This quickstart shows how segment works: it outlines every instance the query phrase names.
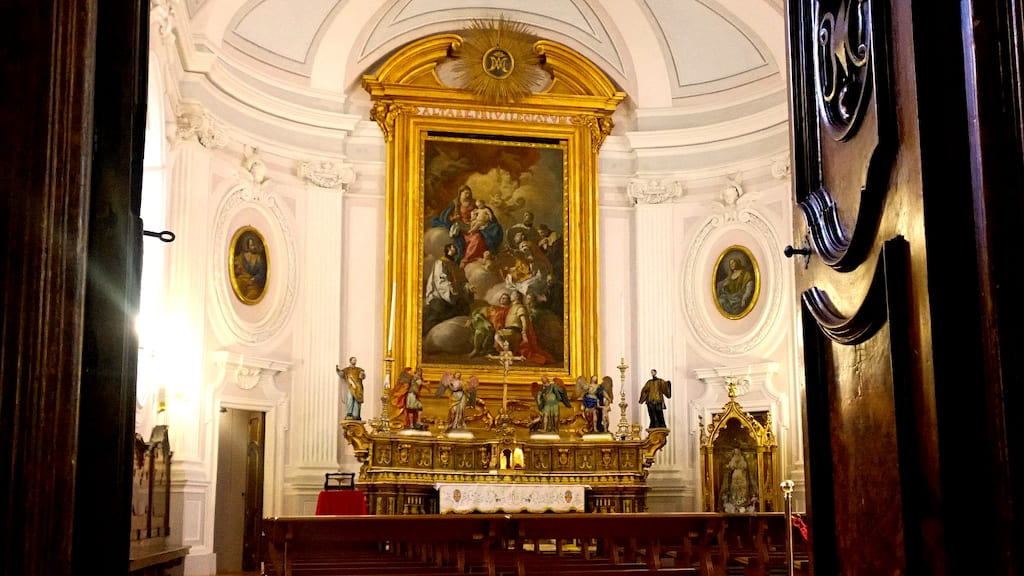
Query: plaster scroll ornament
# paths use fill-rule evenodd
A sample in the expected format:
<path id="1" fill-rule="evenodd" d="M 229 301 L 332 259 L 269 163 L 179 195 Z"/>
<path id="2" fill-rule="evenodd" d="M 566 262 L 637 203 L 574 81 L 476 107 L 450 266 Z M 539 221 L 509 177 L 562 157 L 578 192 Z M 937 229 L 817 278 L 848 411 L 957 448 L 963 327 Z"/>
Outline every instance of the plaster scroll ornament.
<path id="1" fill-rule="evenodd" d="M 238 387 L 246 390 L 253 389 L 259 381 L 262 371 L 260 368 L 246 366 L 242 365 L 236 371 L 236 378 Z"/>
<path id="2" fill-rule="evenodd" d="M 669 200 L 678 198 L 683 195 L 683 185 L 679 180 L 643 179 L 634 179 L 629 182 L 627 188 L 628 196 L 632 199 L 634 203 L 643 204 L 659 204 Z"/>
<path id="3" fill-rule="evenodd" d="M 787 178 L 790 174 L 791 169 L 790 162 L 788 157 L 780 157 L 772 160 L 771 165 L 771 173 L 774 178 L 781 180 Z"/>
<path id="4" fill-rule="evenodd" d="M 345 163 L 337 163 L 324 160 L 322 161 L 307 161 L 300 164 L 297 171 L 297 175 L 309 183 L 321 188 L 336 188 L 345 186 L 352 183 L 356 179 L 356 174 L 351 164 Z"/>
<path id="5" fill-rule="evenodd" d="M 157 31 L 161 39 L 168 41 L 173 39 L 174 27 L 174 21 L 176 14 L 173 4 L 177 4 L 178 0 L 151 0 L 150 7 L 150 19 L 153 25 L 152 28 Z"/>
<path id="6" fill-rule="evenodd" d="M 175 129 L 173 133 L 179 141 L 194 139 L 205 148 L 212 149 L 222 148 L 227 145 L 228 141 L 226 134 L 213 117 L 197 106 L 187 109 L 178 115 Z"/>

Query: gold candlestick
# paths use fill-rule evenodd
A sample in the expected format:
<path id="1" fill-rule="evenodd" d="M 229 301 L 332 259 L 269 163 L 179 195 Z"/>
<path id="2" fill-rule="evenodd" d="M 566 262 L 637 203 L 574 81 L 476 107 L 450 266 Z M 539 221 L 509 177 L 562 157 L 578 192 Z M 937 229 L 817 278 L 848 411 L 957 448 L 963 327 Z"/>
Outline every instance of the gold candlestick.
<path id="1" fill-rule="evenodd" d="M 390 426 L 389 403 L 391 388 L 390 377 L 391 379 L 391 367 L 394 360 L 390 354 L 384 358 L 385 366 L 385 377 L 381 397 L 381 410 L 379 418 L 372 424 L 373 430 L 379 434 L 390 434 Z"/>
<path id="2" fill-rule="evenodd" d="M 620 419 L 615 436 L 619 440 L 633 440 L 632 428 L 629 423 L 626 415 L 626 411 L 628 406 L 625 395 L 626 375 L 627 366 L 623 355 L 620 359 L 620 365 L 617 367 L 620 372 Z"/>

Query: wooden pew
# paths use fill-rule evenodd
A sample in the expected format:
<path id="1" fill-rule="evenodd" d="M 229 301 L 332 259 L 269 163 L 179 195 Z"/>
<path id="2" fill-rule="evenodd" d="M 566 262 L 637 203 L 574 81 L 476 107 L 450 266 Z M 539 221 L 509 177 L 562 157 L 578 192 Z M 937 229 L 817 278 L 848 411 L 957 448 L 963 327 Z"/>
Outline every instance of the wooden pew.
<path id="1" fill-rule="evenodd" d="M 747 576 L 765 576 L 778 567 L 778 549 L 784 549 L 785 520 L 782 514 L 730 515 L 705 513 L 651 514 L 502 514 L 294 517 L 264 520 L 264 559 L 265 576 L 390 575 L 486 574 L 490 576 L 545 574 L 588 574 L 596 576 L 667 573 L 721 576 L 738 568 Z M 555 541 L 552 551 L 539 552 L 537 542 Z"/>
<path id="2" fill-rule="evenodd" d="M 509 524 L 506 516 L 497 513 L 465 516 L 446 515 L 281 517 L 263 520 L 265 575 L 270 576 L 295 576 L 325 572 L 316 566 L 333 565 L 332 574 L 339 574 L 338 569 L 349 558 L 365 557 L 367 550 L 378 548 L 389 553 L 397 562 L 405 551 L 411 551 L 424 566 L 428 564 L 441 568 L 449 567 L 460 573 L 467 572 L 467 551 L 474 551 L 479 555 L 485 572 L 490 576 L 496 576 L 492 555 L 494 546 L 508 537 Z M 384 574 L 385 567 L 378 565 L 376 574 Z"/>

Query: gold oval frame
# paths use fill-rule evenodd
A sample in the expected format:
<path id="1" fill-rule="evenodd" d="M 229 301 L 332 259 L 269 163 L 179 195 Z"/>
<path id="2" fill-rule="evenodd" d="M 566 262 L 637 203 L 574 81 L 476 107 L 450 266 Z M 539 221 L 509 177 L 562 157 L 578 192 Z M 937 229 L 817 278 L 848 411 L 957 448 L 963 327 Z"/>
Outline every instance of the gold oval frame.
<path id="1" fill-rule="evenodd" d="M 260 302 L 266 295 L 270 273 L 270 259 L 265 238 L 255 227 L 247 225 L 238 229 L 234 234 L 231 241 L 228 256 L 228 270 L 232 288 L 235 295 L 241 302 L 247 305 L 254 305 Z M 243 238 L 257 238 L 262 251 L 265 267 L 265 276 L 257 294 L 253 295 L 249 286 L 243 286 L 236 268 L 236 260 L 241 250 L 241 243 Z"/>
<path id="2" fill-rule="evenodd" d="M 719 312 L 725 317 L 731 320 L 738 320 L 748 315 L 754 308 L 759 298 L 761 279 L 758 264 L 750 250 L 740 245 L 732 245 L 724 250 L 717 259 L 711 275 L 711 285 L 712 297 Z M 723 278 L 719 278 L 723 271 L 723 263 L 737 257 L 741 257 L 746 259 L 750 266 L 750 270 L 753 276 L 754 288 L 749 300 L 737 311 L 732 307 L 726 308 L 723 304 L 718 291 L 718 284 Z"/>

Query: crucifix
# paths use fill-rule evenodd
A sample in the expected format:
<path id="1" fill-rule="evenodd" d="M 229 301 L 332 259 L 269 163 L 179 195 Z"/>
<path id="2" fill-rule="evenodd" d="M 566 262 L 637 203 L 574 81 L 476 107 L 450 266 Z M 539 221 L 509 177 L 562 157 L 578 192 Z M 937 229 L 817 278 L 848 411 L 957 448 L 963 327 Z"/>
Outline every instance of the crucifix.
<path id="1" fill-rule="evenodd" d="M 507 412 L 507 377 L 511 364 L 515 361 L 522 361 L 526 357 L 514 355 L 510 349 L 508 340 L 501 340 L 502 351 L 496 355 L 488 355 L 488 358 L 496 360 L 503 366 L 503 395 L 502 412 Z"/>

